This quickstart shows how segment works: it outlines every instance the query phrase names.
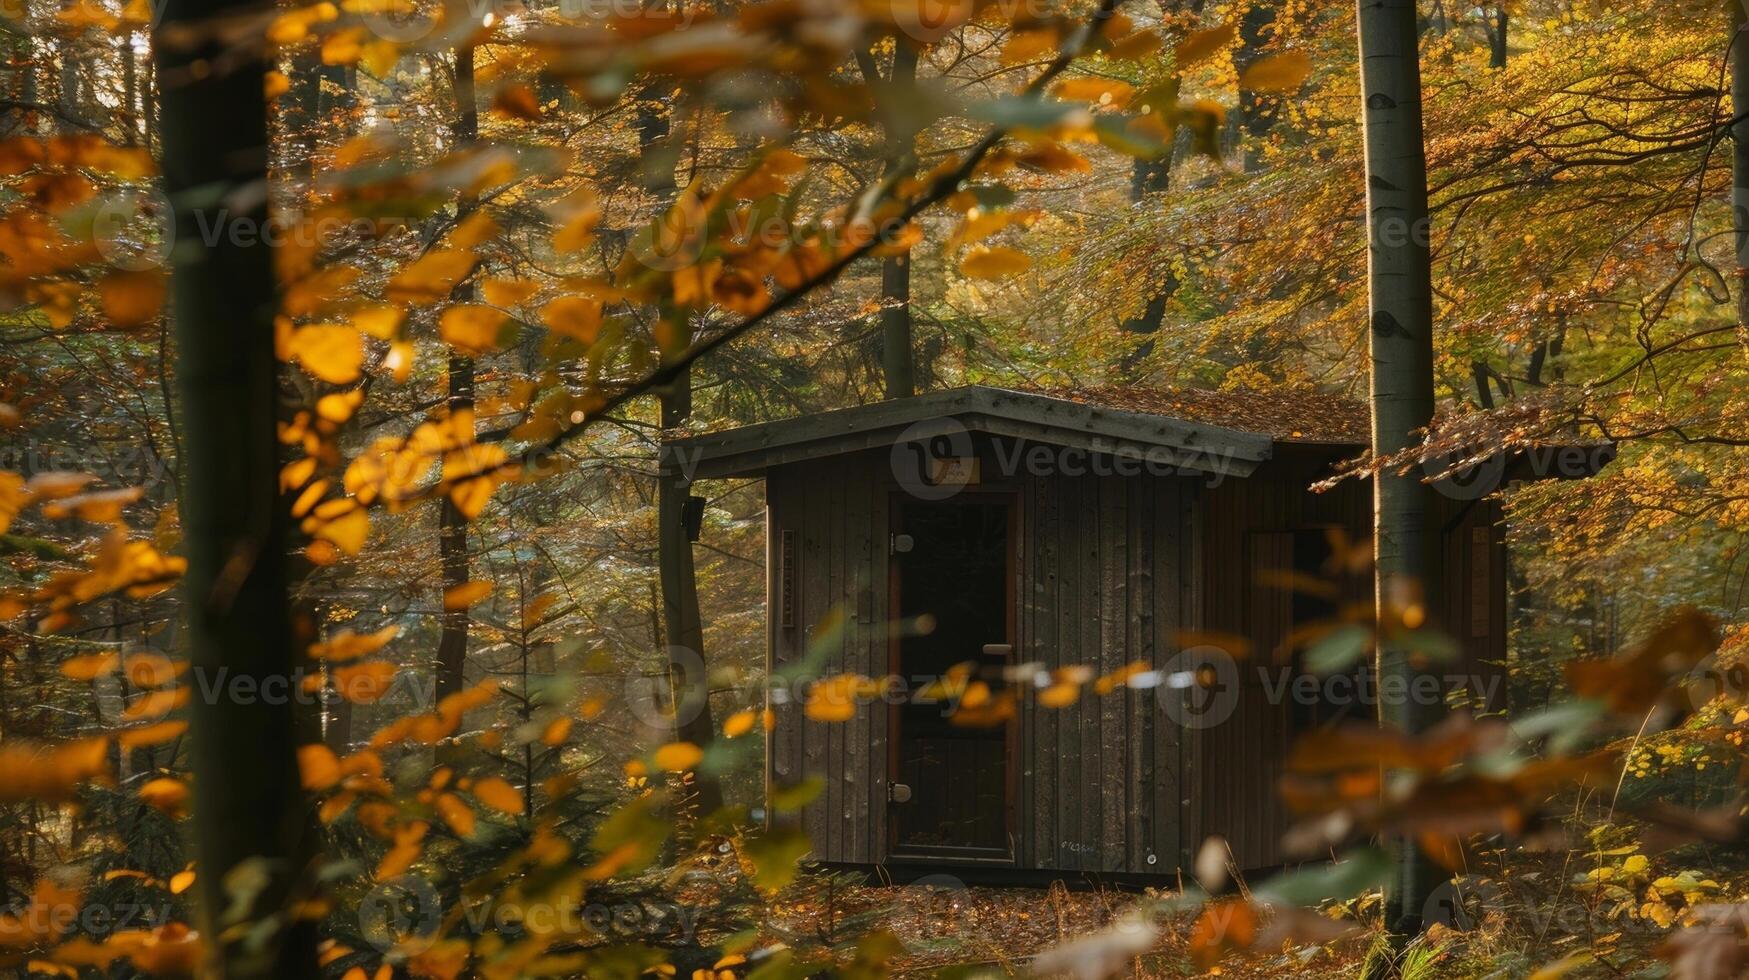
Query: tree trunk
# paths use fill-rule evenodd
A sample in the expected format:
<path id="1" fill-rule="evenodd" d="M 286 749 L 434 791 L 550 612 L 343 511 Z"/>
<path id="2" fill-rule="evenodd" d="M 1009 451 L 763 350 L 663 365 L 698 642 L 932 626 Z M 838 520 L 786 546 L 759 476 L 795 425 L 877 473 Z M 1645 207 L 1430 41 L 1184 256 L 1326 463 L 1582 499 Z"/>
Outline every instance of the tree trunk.
<path id="1" fill-rule="evenodd" d="M 1509 13 L 1503 5 L 1495 8 L 1491 16 L 1492 25 L 1488 31 L 1491 51 L 1490 68 L 1501 69 L 1506 68 L 1508 61 Z"/>
<path id="2" fill-rule="evenodd" d="M 230 697 L 234 681 L 252 681 L 254 691 L 292 690 L 297 653 L 289 602 L 289 507 L 278 497 L 278 374 L 273 325 L 278 303 L 273 256 L 264 236 L 225 235 L 208 247 L 177 249 L 172 289 L 183 438 L 184 521 L 188 571 L 184 581 L 192 672 L 217 693 L 191 699 L 191 761 L 203 934 L 209 939 L 214 974 L 228 978 L 316 976 L 312 923 L 286 925 L 258 947 L 248 927 L 232 929 L 227 876 L 246 863 L 258 866 L 268 881 L 241 918 L 248 923 L 287 913 L 295 882 L 305 877 L 311 846 L 295 751 L 295 697 Z M 266 225 L 265 197 L 249 191 L 267 181 L 267 109 L 264 92 L 268 62 L 227 42 L 228 32 L 208 30 L 216 20 L 249 15 L 252 8 L 238 0 L 167 0 L 153 47 L 162 106 L 162 170 L 183 243 L 199 243 L 199 218 L 189 200 L 255 201 L 248 212 L 227 218 Z"/>
<path id="3" fill-rule="evenodd" d="M 1740 0 L 1734 0 L 1730 5 L 1732 12 L 1732 34 L 1729 42 L 1733 123 L 1732 128 L 1732 193 L 1733 235 L 1737 285 L 1737 321 L 1740 327 L 1749 328 L 1749 14 Z"/>
<path id="4" fill-rule="evenodd" d="M 1368 192 L 1369 282 L 1373 449 L 1378 456 L 1400 452 L 1418 443 L 1417 431 L 1429 423 L 1434 409 L 1431 282 L 1426 169 L 1414 0 L 1359 0 L 1358 13 Z M 1404 630 L 1432 620 L 1440 598 L 1438 530 L 1433 489 L 1415 473 L 1381 472 L 1375 476 L 1375 595 L 1380 640 L 1377 667 L 1382 690 L 1388 676 L 1409 691 L 1417 669 L 1406 654 Z M 1397 935 L 1417 934 L 1423 925 L 1423 907 L 1443 876 L 1412 840 L 1396 841 L 1396 874 L 1387 894 L 1386 925 Z M 1381 722 L 1412 732 L 1424 730 L 1443 709 L 1439 704 L 1391 703 L 1380 698 Z"/>
<path id="5" fill-rule="evenodd" d="M 674 701 L 677 739 L 705 748 L 713 739 L 715 730 L 709 701 L 701 618 L 691 544 L 686 530 L 685 509 L 691 491 L 688 475 L 663 449 L 658 480 L 658 544 L 664 627 Z M 663 429 L 680 426 L 691 412 L 690 370 L 682 372 L 660 399 Z M 721 786 L 714 776 L 694 772 L 695 799 L 699 814 L 710 814 L 722 806 Z"/>
<path id="6" fill-rule="evenodd" d="M 882 270 L 882 310 L 880 315 L 883 375 L 886 397 L 890 399 L 911 397 L 916 391 L 911 296 L 911 259 L 909 253 L 884 258 Z M 914 87 L 918 57 L 917 48 L 901 41 L 896 44 L 888 82 L 889 98 L 901 98 Z M 914 135 L 895 122 L 902 114 L 894 110 L 886 115 L 886 169 L 889 175 L 895 170 L 907 166 L 906 160 L 914 154 Z"/>
<path id="7" fill-rule="evenodd" d="M 1241 152 L 1244 170 L 1248 173 L 1257 171 L 1262 167 L 1261 142 L 1273 127 L 1283 101 L 1281 96 L 1242 89 L 1239 94 Z M 1267 43 L 1265 35 L 1275 24 L 1277 11 L 1272 3 L 1259 2 L 1246 12 L 1240 23 L 1241 46 L 1235 57 L 1235 67 L 1241 74 L 1264 55 Z"/>
<path id="8" fill-rule="evenodd" d="M 467 607 L 443 610 L 437 654 L 436 694 L 438 698 L 460 691 L 465 686 L 465 671 L 470 619 Z M 439 531 L 440 564 L 444 593 L 468 583 L 470 574 L 467 546 L 467 517 L 446 497 L 441 504 Z M 470 45 L 456 51 L 454 95 L 458 112 L 455 134 L 458 146 L 476 141 L 478 121 L 474 79 L 474 48 Z M 474 365 L 472 359 L 452 352 L 448 362 L 447 408 L 452 417 L 459 412 L 471 412 L 474 406 Z M 458 283 L 450 298 L 456 302 L 468 302 L 473 294 L 471 280 Z M 470 211 L 475 203 L 467 198 L 458 203 L 458 211 Z"/>

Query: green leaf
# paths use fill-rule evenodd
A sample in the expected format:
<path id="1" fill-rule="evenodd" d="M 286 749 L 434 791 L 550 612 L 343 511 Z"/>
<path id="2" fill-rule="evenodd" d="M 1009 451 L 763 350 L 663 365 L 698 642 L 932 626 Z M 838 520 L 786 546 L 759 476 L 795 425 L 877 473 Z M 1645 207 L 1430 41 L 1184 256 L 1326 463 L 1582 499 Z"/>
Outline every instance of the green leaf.
<path id="1" fill-rule="evenodd" d="M 788 828 L 767 833 L 746 841 L 742 848 L 753 863 L 755 869 L 754 880 L 757 887 L 766 892 L 774 892 L 788 885 L 795 878 L 800 860 L 811 850 L 811 844 L 804 833 L 797 829 Z"/>
<path id="2" fill-rule="evenodd" d="M 1044 99 L 1034 96 L 1013 96 L 973 104 L 968 111 L 972 118 L 1006 129 L 1033 130 L 1048 129 L 1062 124 L 1078 113 L 1085 116 L 1087 109 L 1082 105 Z"/>
<path id="3" fill-rule="evenodd" d="M 1392 861 L 1384 851 L 1376 848 L 1362 848 L 1335 864 L 1276 875 L 1254 890 L 1255 896 L 1266 901 L 1296 906 L 1313 907 L 1326 900 L 1350 898 L 1384 883 L 1392 869 Z"/>
<path id="4" fill-rule="evenodd" d="M 769 794 L 769 806 L 775 812 L 796 812 L 818 797 L 825 787 L 824 779 L 817 775 L 812 775 L 798 783 L 787 786 L 774 787 Z"/>
<path id="5" fill-rule="evenodd" d="M 1308 671 L 1321 675 L 1333 674 L 1345 670 L 1360 661 L 1371 645 L 1373 632 L 1366 627 L 1356 624 L 1346 624 L 1330 632 L 1311 645 L 1305 656 L 1305 666 Z"/>

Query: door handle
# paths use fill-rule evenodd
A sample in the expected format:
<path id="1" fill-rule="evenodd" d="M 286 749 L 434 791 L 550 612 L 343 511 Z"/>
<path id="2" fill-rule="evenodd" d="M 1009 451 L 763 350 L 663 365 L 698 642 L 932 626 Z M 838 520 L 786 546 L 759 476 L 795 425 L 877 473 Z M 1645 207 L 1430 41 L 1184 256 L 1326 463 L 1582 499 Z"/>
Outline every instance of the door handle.
<path id="1" fill-rule="evenodd" d="M 1012 656 L 1014 648 L 1011 644 L 984 644 L 981 649 L 982 655 L 986 657 L 995 657 L 1008 658 Z"/>
<path id="2" fill-rule="evenodd" d="M 891 783 L 888 792 L 889 801 L 893 803 L 908 803 L 912 798 L 912 790 L 908 785 L 900 783 Z"/>

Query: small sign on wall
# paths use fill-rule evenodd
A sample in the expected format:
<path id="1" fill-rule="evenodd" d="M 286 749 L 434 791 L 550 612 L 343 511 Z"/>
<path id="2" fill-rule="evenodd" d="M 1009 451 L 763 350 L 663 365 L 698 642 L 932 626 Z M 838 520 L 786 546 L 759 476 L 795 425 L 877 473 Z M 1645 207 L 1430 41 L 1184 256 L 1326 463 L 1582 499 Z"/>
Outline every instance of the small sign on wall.
<path id="1" fill-rule="evenodd" d="M 930 460 L 930 469 L 929 480 L 932 485 L 942 487 L 961 488 L 978 485 L 981 481 L 981 462 L 979 457 L 962 457 L 934 458 Z"/>

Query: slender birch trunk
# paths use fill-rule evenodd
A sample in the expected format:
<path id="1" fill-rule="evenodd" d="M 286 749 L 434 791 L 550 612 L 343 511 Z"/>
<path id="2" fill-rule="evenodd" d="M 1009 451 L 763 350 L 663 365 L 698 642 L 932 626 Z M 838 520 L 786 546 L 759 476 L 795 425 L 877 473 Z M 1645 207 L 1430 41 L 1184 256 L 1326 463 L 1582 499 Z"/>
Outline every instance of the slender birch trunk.
<path id="1" fill-rule="evenodd" d="M 1427 189 L 1415 0 L 1358 0 L 1358 14 L 1364 120 L 1369 244 L 1369 286 L 1373 450 L 1380 457 L 1413 447 L 1433 414 L 1432 302 Z M 1440 601 L 1440 554 L 1434 492 L 1417 470 L 1405 475 L 1383 471 L 1375 477 L 1375 593 L 1379 635 L 1377 670 L 1382 691 L 1388 679 L 1410 692 L 1417 670 L 1404 646 L 1403 631 L 1430 620 Z M 1413 935 L 1423 927 L 1424 906 L 1444 875 L 1411 840 L 1395 841 L 1396 874 L 1387 892 L 1386 924 L 1396 935 Z M 1444 708 L 1437 704 L 1392 703 L 1380 698 L 1380 722 L 1412 732 L 1426 729 Z"/>

